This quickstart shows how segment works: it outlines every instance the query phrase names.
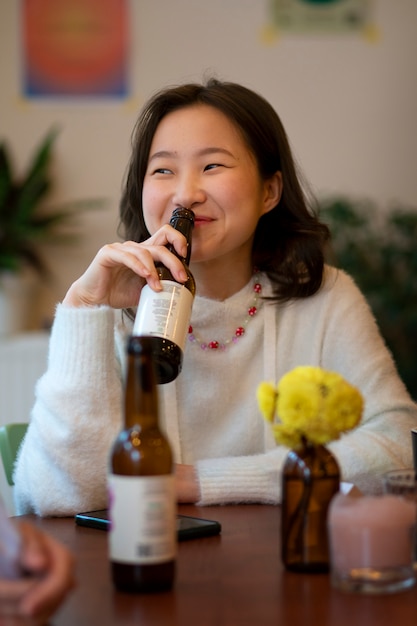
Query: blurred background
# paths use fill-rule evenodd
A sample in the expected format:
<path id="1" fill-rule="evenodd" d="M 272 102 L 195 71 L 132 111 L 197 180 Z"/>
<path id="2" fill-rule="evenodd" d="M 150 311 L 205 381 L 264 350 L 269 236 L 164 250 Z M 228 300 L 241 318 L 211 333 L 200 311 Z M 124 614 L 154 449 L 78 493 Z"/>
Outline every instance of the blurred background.
<path id="1" fill-rule="evenodd" d="M 59 20 L 70 28 L 87 31 L 96 4 L 102 14 L 107 3 L 88 0 L 31 0 L 27 1 L 3 0 L 0 4 L 0 21 L 2 33 L 0 40 L 0 141 L 7 141 L 17 173 L 22 174 L 36 150 L 52 127 L 59 127 L 52 154 L 52 188 L 45 205 L 87 199 L 106 199 L 104 208 L 85 212 L 77 216 L 77 227 L 82 234 L 73 246 L 44 246 L 48 264 L 53 271 L 53 282 L 44 286 L 41 309 L 33 322 L 38 325 L 49 324 L 55 302 L 61 299 L 69 285 L 85 268 L 102 244 L 116 239 L 117 212 L 122 181 L 129 155 L 130 137 L 140 106 L 155 90 L 173 83 L 200 79 L 213 73 L 220 78 L 240 82 L 258 91 L 269 99 L 281 117 L 300 165 L 315 191 L 322 195 L 346 194 L 354 198 L 369 198 L 383 208 L 394 202 L 417 205 L 417 141 L 416 118 L 417 104 L 416 39 L 417 3 L 413 0 L 376 0 L 357 4 L 369 7 L 367 25 L 355 31 L 287 32 L 277 25 L 272 0 L 160 0 L 115 0 L 107 5 L 111 16 L 115 5 L 125 5 L 127 21 L 125 34 L 127 95 L 123 96 L 25 96 L 24 73 L 30 61 L 30 51 L 24 50 L 23 14 L 26 3 L 48 18 L 48 5 L 63 9 Z M 73 51 L 80 47 L 80 32 L 73 34 Z M 343 5 L 347 0 L 340 0 L 334 5 Z"/>

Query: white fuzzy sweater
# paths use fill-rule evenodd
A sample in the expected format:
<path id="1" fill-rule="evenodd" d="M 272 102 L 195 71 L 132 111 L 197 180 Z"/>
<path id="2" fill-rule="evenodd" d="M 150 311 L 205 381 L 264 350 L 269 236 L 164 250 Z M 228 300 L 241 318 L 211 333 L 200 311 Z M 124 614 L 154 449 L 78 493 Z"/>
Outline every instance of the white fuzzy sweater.
<path id="1" fill-rule="evenodd" d="M 412 465 L 410 429 L 417 426 L 417 409 L 398 377 L 392 359 L 381 338 L 367 304 L 349 276 L 328 267 L 323 287 L 312 297 L 281 305 L 265 303 L 248 325 L 246 335 L 225 351 L 204 351 L 196 344 L 187 344 L 182 372 L 175 382 L 160 387 L 162 423 L 169 435 L 177 462 L 197 464 L 202 505 L 244 502 L 276 503 L 280 502 L 280 471 L 288 450 L 274 444 L 269 428 L 260 416 L 256 400 L 256 387 L 261 380 L 276 381 L 286 372 L 298 365 L 314 365 L 337 371 L 361 390 L 365 398 L 365 413 L 360 427 L 329 446 L 339 461 L 343 478 L 368 491 L 379 490 L 381 475 L 388 470 Z M 109 449 L 121 426 L 125 338 L 131 327 L 123 324 L 109 307 L 75 309 L 58 305 L 50 342 L 48 369 L 37 384 L 36 398 L 27 435 L 20 452 L 15 472 L 15 504 L 18 513 L 34 512 L 41 515 L 65 515 L 106 507 L 106 479 Z M 193 309 L 192 323 L 196 333 L 207 340 L 229 338 L 242 323 L 253 290 L 251 283 L 224 303 L 196 297 Z M 264 296 L 271 287 L 263 276 Z"/>

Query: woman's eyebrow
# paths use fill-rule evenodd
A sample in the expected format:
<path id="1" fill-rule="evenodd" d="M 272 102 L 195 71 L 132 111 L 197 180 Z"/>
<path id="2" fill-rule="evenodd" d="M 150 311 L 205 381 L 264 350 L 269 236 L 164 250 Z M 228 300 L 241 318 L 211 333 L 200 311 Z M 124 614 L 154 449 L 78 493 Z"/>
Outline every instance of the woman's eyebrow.
<path id="1" fill-rule="evenodd" d="M 205 156 L 213 154 L 224 154 L 233 157 L 233 154 L 228 150 L 224 148 L 214 146 L 201 149 L 202 150 L 197 151 L 196 156 Z M 161 150 L 156 152 L 149 157 L 149 162 L 155 159 L 162 158 L 178 158 L 178 153 L 174 151 Z"/>
<path id="2" fill-rule="evenodd" d="M 209 147 L 205 148 L 198 152 L 199 155 L 204 156 L 219 153 L 224 154 L 229 156 L 233 156 L 233 154 L 228 150 L 224 148 L 220 147 L 212 146 L 214 147 Z"/>
<path id="3" fill-rule="evenodd" d="M 161 150 L 149 156 L 149 162 L 155 159 L 160 158 L 175 158 L 177 155 L 177 153 L 164 150 Z"/>

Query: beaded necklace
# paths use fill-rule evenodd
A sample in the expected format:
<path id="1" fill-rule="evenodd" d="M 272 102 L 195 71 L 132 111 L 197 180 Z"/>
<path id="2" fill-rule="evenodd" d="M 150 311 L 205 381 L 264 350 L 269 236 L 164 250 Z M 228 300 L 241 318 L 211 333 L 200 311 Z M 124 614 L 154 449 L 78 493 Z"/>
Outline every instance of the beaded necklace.
<path id="1" fill-rule="evenodd" d="M 254 276 L 254 283 L 252 289 L 253 292 L 251 301 L 246 313 L 246 316 L 241 325 L 237 327 L 233 336 L 223 342 L 219 340 L 205 341 L 201 340 L 194 332 L 193 328 L 190 324 L 188 331 L 188 341 L 197 345 L 203 350 L 217 350 L 224 351 L 230 346 L 237 343 L 245 334 L 247 325 L 256 314 L 259 306 L 258 303 L 262 290 L 262 286 L 259 281 L 259 275 L 257 272 Z"/>

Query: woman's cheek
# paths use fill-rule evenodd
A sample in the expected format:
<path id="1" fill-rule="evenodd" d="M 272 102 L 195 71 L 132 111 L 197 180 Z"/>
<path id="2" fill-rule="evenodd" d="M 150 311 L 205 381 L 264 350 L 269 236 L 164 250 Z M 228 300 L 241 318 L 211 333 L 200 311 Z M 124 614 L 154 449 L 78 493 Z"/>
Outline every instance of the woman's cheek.
<path id="1" fill-rule="evenodd" d="M 151 235 L 153 234 L 165 223 L 163 217 L 163 212 L 158 210 L 158 204 L 157 199 L 154 194 L 144 193 L 142 197 L 142 202 L 144 219 L 146 226 L 148 230 Z"/>

